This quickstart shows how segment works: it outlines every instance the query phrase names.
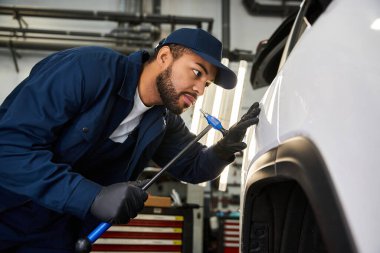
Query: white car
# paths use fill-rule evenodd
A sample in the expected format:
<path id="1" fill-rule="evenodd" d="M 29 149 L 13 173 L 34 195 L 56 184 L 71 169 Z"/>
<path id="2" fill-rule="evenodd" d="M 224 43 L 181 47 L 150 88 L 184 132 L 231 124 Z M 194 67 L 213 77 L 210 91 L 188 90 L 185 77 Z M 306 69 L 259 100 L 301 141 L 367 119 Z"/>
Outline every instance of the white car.
<path id="1" fill-rule="evenodd" d="M 261 101 L 260 123 L 248 134 L 248 148 L 242 170 L 240 251 L 244 253 L 271 252 L 291 253 L 296 252 L 360 252 L 371 253 L 380 252 L 380 60 L 380 0 L 326 0 L 310 1 L 306 0 L 302 4 L 283 47 L 281 62 L 277 62 L 278 71 Z"/>

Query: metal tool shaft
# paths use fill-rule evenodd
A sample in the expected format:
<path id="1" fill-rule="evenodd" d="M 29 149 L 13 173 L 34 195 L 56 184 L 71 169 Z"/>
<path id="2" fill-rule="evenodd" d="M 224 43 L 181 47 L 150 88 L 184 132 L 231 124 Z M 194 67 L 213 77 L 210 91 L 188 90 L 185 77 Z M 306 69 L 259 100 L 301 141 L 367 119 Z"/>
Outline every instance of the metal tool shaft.
<path id="1" fill-rule="evenodd" d="M 77 243 L 77 252 L 88 252 L 91 250 L 91 246 L 103 233 L 109 229 L 112 225 L 111 223 L 101 222 L 87 237 L 87 238 L 79 240 Z M 193 140 L 174 157 L 168 164 L 164 167 L 146 184 L 142 187 L 142 190 L 147 190 L 162 174 L 163 173 L 175 162 L 191 147 L 209 131 L 213 126 L 211 125 L 207 125 L 207 126 L 202 132 L 198 134 L 194 140 Z"/>
<path id="2" fill-rule="evenodd" d="M 192 141 L 182 150 L 164 167 L 145 185 L 141 188 L 144 190 L 147 190 L 160 176 L 163 173 L 176 161 L 195 143 L 205 135 L 212 127 L 211 125 L 207 125 L 207 126 L 202 132 L 198 134 L 194 140 Z"/>

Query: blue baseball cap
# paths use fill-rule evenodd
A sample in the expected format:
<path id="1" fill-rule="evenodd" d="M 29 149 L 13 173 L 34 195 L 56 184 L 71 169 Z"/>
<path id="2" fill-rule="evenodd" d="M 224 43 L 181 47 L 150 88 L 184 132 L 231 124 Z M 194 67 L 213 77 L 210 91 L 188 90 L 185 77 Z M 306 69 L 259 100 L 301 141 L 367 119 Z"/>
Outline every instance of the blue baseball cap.
<path id="1" fill-rule="evenodd" d="M 165 45 L 170 44 L 178 44 L 190 49 L 195 53 L 211 64 L 215 66 L 218 70 L 215 81 L 216 84 L 226 89 L 232 89 L 236 86 L 237 80 L 236 74 L 231 70 L 225 66 L 221 63 L 222 49 L 222 43 L 217 39 L 209 33 L 201 29 L 182 28 L 173 32 L 165 39 L 160 42 L 158 46 L 159 48 Z"/>

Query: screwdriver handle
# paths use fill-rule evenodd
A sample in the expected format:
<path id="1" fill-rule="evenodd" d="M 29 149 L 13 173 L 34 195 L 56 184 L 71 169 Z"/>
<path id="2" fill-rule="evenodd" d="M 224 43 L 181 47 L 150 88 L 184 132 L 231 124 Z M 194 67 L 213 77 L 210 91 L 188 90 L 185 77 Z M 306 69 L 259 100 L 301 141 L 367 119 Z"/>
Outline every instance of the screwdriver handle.
<path id="1" fill-rule="evenodd" d="M 215 129 L 221 132 L 224 137 L 227 133 L 227 130 L 223 128 L 223 127 L 220 120 L 213 116 L 205 112 L 201 109 L 201 111 L 208 123 L 210 125 Z"/>

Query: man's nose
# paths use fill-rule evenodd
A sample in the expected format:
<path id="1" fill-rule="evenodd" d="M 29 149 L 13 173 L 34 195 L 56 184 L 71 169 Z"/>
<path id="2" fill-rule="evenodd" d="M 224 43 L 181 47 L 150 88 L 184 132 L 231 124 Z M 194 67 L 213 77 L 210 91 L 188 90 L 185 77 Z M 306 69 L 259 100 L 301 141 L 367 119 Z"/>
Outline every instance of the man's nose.
<path id="1" fill-rule="evenodd" d="M 197 94 L 199 96 L 204 94 L 205 87 L 207 86 L 207 80 L 198 80 L 198 82 L 197 80 L 195 84 L 194 82 L 193 89 Z"/>

